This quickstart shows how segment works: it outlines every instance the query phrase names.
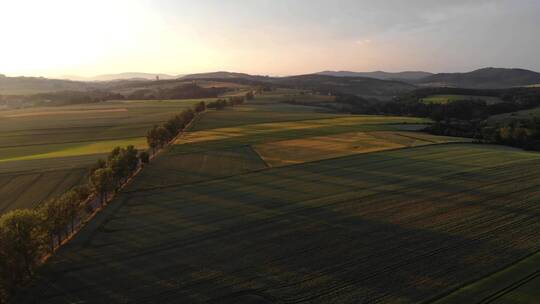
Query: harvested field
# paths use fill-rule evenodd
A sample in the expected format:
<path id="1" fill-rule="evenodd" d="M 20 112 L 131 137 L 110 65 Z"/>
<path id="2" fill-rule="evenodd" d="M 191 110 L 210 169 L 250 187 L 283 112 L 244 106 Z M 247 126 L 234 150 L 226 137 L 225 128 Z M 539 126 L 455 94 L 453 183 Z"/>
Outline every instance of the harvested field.
<path id="1" fill-rule="evenodd" d="M 465 144 L 427 146 L 351 156 L 236 175 L 232 177 L 178 185 L 152 190 L 124 193 L 43 268 L 34 284 L 18 299 L 18 303 L 59 303 L 71 301 L 117 303 L 245 303 L 256 301 L 274 303 L 416 303 L 432 299 L 469 281 L 483 277 L 523 257 L 540 250 L 540 154 L 497 146 Z"/>
<path id="2" fill-rule="evenodd" d="M 281 141 L 271 142 L 255 145 L 254 148 L 264 161 L 269 165 L 273 167 L 300 163 L 343 156 L 352 154 L 365 153 L 401 148 L 440 143 L 460 141 L 459 138 L 440 137 L 418 132 L 402 132 L 374 131 L 372 132 L 354 132 L 325 136 L 306 137 L 304 138 Z M 460 139 L 463 141 L 471 141 L 468 139 Z"/>
<path id="3" fill-rule="evenodd" d="M 199 128 L 195 128 L 193 132 L 189 132 L 184 136 L 178 139 L 177 144 L 173 149 L 178 153 L 189 153 L 213 149 L 218 149 L 240 145 L 265 143 L 290 139 L 303 138 L 313 136 L 332 135 L 350 132 L 369 131 L 400 130 L 403 126 L 410 127 L 423 128 L 426 120 L 418 118 L 408 117 L 373 116 L 345 116 L 331 118 L 267 123 L 249 124 L 230 127 L 200 130 Z M 201 122 L 202 125 L 209 120 L 214 120 L 211 112 Z"/>

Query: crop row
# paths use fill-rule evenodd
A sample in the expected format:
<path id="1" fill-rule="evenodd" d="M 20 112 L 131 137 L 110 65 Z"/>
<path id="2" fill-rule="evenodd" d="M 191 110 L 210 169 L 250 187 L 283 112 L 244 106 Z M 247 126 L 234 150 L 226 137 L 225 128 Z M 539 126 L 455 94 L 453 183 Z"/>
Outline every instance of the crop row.
<path id="1" fill-rule="evenodd" d="M 347 157 L 273 169 L 151 191 L 134 192 L 121 195 L 121 205 L 109 213 L 102 225 L 84 231 L 77 242 L 57 258 L 55 267 L 44 271 L 45 282 L 34 287 L 45 303 L 73 297 L 91 302 L 98 299 L 113 303 L 133 301 L 197 302 L 227 299 L 233 302 L 252 297 L 289 303 L 311 302 L 320 303 L 372 303 L 415 302 L 426 300 L 463 281 L 486 274 L 540 248 L 539 222 L 540 170 L 537 154 L 495 147 L 464 145 L 433 146 Z"/>

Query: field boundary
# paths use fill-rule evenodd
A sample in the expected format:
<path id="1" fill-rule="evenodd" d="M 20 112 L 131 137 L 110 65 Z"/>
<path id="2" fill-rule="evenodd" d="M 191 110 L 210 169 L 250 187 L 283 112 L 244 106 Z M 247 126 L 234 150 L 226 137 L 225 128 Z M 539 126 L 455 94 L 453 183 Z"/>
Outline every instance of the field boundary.
<path id="1" fill-rule="evenodd" d="M 272 170 L 281 169 L 315 163 L 332 160 L 338 160 L 342 158 L 364 155 L 408 149 L 412 149 L 436 146 L 442 145 L 463 144 L 471 144 L 480 145 L 479 143 L 467 142 L 449 142 L 445 143 L 441 143 L 431 144 L 419 146 L 413 146 L 411 147 L 407 146 L 379 151 L 376 151 L 364 153 L 358 153 L 347 155 L 329 158 L 310 161 L 283 166 L 263 168 L 237 174 L 219 177 L 216 178 L 198 181 L 191 183 L 179 183 L 169 184 L 132 190 L 124 191 L 124 193 L 131 193 L 151 191 L 162 189 L 172 188 L 180 186 L 187 186 L 194 185 L 206 182 L 214 181 L 228 178 L 236 176 L 240 176 L 264 171 L 268 170 Z M 219 151 L 224 149 L 211 149 L 205 151 Z M 198 152 L 188 153 L 191 154 Z M 187 153 L 181 153 L 184 154 L 189 154 Z"/>
<path id="2" fill-rule="evenodd" d="M 363 115 L 332 113 L 317 113 L 322 114 L 334 115 L 336 117 L 318 118 L 294 119 L 281 120 L 277 121 L 262 122 L 243 124 L 233 125 L 214 128 L 197 130 L 192 132 L 203 131 L 207 131 L 224 128 L 237 127 L 256 125 L 265 124 L 276 124 L 280 123 L 313 121 L 325 120 L 345 118 L 358 117 L 393 117 L 410 118 L 414 118 L 421 119 L 421 117 L 411 116 L 382 115 L 373 115 L 361 114 Z M 431 125 L 432 122 L 427 121 L 423 123 L 415 123 L 405 122 L 399 123 L 400 122 L 392 123 L 384 123 L 384 125 Z M 285 111 L 260 111 L 258 112 L 279 113 L 292 113 Z M 381 124 L 364 124 L 367 125 L 383 125 Z M 247 102 L 244 106 L 250 105 Z M 228 109 L 233 111 L 235 109 Z M 226 109 L 221 111 L 227 111 Z"/>
<path id="3" fill-rule="evenodd" d="M 141 136 L 118 137 L 89 139 L 89 140 L 72 141 L 64 142 L 53 142 L 49 143 L 31 144 L 14 145 L 10 146 L 1 146 L 0 144 L 0 149 L 9 148 L 27 147 L 34 146 L 41 146 L 45 145 L 48 146 L 53 145 L 81 143 L 94 142 L 98 142 L 112 140 L 130 139 L 137 138 L 141 138 L 145 136 L 143 135 L 139 135 Z"/>
<path id="4" fill-rule="evenodd" d="M 431 299 L 421 302 L 424 304 L 444 304 L 446 299 L 461 292 L 464 292 L 465 288 L 476 284 L 480 284 L 484 281 L 495 277 L 499 275 L 504 275 L 504 273 L 511 268 L 527 261 L 528 260 L 540 255 L 540 250 L 527 255 L 499 268 L 487 275 L 482 277 L 470 280 L 451 289 Z M 514 280 L 511 282 L 504 288 L 497 290 L 478 301 L 477 304 L 488 304 L 534 279 L 540 277 L 540 269 L 519 279 Z"/>
<path id="5" fill-rule="evenodd" d="M 125 193 L 122 190 L 132 183 L 135 178 L 142 172 L 145 166 L 140 164 L 138 168 L 125 180 L 115 192 L 106 195 L 104 200 L 98 204 L 98 202 L 101 198 L 97 194 L 89 197 L 83 204 L 92 206 L 92 212 L 85 217 L 80 217 L 76 220 L 77 224 L 71 226 L 71 233 L 67 233 L 65 239 L 59 241 L 58 245 L 52 251 L 41 258 L 42 265 L 53 256 L 73 239 L 90 223 L 99 215 L 111 208 L 107 208 L 121 193 Z M 191 127 L 201 113 L 206 112 L 204 111 L 200 113 L 196 113 L 192 120 L 169 141 L 165 146 L 151 154 L 150 161 L 156 158 L 172 144 Z M 66 227 L 66 231 L 69 231 L 69 227 Z"/>

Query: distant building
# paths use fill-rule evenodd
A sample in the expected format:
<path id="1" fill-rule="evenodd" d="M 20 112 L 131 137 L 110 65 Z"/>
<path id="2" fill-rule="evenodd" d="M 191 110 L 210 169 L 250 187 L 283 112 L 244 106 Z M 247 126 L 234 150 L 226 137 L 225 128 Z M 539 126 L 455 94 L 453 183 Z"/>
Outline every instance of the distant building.
<path id="1" fill-rule="evenodd" d="M 159 75 L 156 75 L 156 81 L 159 81 L 160 80 Z"/>

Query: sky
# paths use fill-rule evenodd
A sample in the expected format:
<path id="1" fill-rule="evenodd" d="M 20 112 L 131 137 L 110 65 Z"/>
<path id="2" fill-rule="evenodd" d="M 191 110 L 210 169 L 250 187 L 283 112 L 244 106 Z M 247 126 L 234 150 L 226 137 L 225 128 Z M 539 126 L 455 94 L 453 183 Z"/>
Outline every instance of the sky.
<path id="1" fill-rule="evenodd" d="M 326 70 L 370 71 L 379 70 L 391 71 L 420 70 L 435 72 L 461 72 L 489 66 L 523 68 L 540 71 L 540 0 L 272 0 L 4 0 L 0 0 L 0 73 L 12 76 L 24 75 L 29 76 L 62 77 L 66 75 L 90 76 L 109 73 L 134 72 L 181 74 L 222 70 L 264 75 L 285 75 L 311 73 Z"/>

